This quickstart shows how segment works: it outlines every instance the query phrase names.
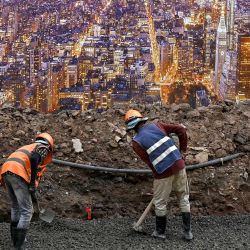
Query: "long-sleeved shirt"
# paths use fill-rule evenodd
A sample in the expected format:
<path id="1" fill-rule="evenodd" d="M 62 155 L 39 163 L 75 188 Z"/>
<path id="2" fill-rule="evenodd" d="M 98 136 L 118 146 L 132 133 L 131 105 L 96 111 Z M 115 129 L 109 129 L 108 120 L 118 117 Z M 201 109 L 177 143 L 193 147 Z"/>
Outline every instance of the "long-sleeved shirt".
<path id="1" fill-rule="evenodd" d="M 34 186 L 35 184 L 36 177 L 37 175 L 38 165 L 45 159 L 49 152 L 49 150 L 48 146 L 41 144 L 39 144 L 31 154 L 30 160 L 31 164 L 31 177 L 30 186 Z"/>
<path id="2" fill-rule="evenodd" d="M 132 144 L 133 149 L 136 153 L 151 169 L 153 173 L 155 179 L 160 179 L 168 177 L 176 173 L 184 168 L 185 168 L 185 163 L 183 159 L 177 160 L 172 166 L 162 173 L 158 174 L 153 166 L 145 149 L 141 147 L 141 145 L 136 142 L 133 139 Z M 187 147 L 187 139 L 186 128 L 185 126 L 180 124 L 180 125 L 167 124 L 162 122 L 157 122 L 156 124 L 166 135 L 175 134 L 178 136 L 179 140 L 179 148 L 182 153 L 186 151 Z"/>

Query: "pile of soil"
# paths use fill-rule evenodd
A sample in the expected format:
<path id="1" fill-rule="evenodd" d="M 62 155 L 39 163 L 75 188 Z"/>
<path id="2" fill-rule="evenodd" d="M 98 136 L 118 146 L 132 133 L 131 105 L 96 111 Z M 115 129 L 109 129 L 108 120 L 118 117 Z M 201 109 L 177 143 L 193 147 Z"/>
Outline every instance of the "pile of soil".
<path id="1" fill-rule="evenodd" d="M 250 169 L 249 163 L 250 139 L 250 103 L 244 103 L 237 105 L 230 102 L 193 109 L 187 104 L 172 105 L 166 106 L 149 105 L 129 106 L 140 110 L 151 121 L 160 120 L 169 123 L 182 123 L 187 127 L 188 139 L 188 152 L 186 158 L 187 165 L 194 164 L 221 157 L 243 151 L 246 155 L 226 163 L 222 167 L 215 166 L 188 172 L 191 190 L 192 213 L 196 215 L 221 214 L 242 214 L 250 212 L 250 180 L 248 176 Z M 143 162 L 136 156 L 130 146 L 131 136 L 127 134 L 123 118 L 128 106 L 116 106 L 101 113 L 92 110 L 84 112 L 76 111 L 63 111 L 52 114 L 43 114 L 31 109 L 18 109 L 9 106 L 5 106 L 0 109 L 0 165 L 4 162 L 10 153 L 23 145 L 32 143 L 36 133 L 47 131 L 55 138 L 55 145 L 54 158 L 69 161 L 106 167 L 125 168 L 147 168 Z M 118 175 L 96 172 L 89 172 L 51 164 L 48 168 L 39 189 L 42 205 L 54 209 L 61 217 L 69 217 L 86 218 L 85 208 L 91 206 L 94 218 L 128 216 L 140 214 L 152 197 L 152 178 L 145 176 Z M 9 208 L 9 203 L 5 190 L 0 188 L 0 221 L 7 220 Z M 178 214 L 179 210 L 174 196 L 172 196 L 169 203 L 169 214 Z"/>

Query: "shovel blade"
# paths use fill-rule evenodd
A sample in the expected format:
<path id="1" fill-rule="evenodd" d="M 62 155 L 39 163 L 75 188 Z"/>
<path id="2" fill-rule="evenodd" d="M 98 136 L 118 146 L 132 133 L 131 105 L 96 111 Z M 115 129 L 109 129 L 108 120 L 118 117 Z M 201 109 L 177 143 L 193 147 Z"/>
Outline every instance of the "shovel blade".
<path id="1" fill-rule="evenodd" d="M 39 218 L 44 221 L 48 223 L 51 223 L 53 220 L 55 216 L 56 215 L 54 211 L 50 210 L 46 210 L 42 209 L 39 214 Z"/>

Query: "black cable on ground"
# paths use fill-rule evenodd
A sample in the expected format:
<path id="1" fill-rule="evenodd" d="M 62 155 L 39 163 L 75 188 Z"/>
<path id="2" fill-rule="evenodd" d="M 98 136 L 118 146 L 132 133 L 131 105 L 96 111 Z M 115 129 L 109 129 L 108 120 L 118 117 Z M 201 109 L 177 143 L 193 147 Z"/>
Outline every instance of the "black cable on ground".
<path id="1" fill-rule="evenodd" d="M 104 172 L 117 173 L 130 174 L 151 175 L 152 171 L 148 169 L 123 169 L 111 168 L 96 166 L 89 165 L 76 163 L 66 161 L 55 159 L 53 159 L 53 163 L 55 164 L 67 166 L 80 169 L 95 171 L 100 171 Z M 192 170 L 209 166 L 211 166 L 219 164 L 223 165 L 223 163 L 239 157 L 245 155 L 244 153 L 236 153 L 238 154 L 229 155 L 225 157 L 216 159 L 206 162 L 194 165 L 186 166 L 187 171 L 188 170 Z"/>

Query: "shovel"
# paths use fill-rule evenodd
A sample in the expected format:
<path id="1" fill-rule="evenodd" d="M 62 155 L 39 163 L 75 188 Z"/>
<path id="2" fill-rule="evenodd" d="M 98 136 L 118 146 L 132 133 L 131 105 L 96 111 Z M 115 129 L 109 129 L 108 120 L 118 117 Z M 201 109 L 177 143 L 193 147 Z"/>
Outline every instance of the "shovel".
<path id="1" fill-rule="evenodd" d="M 39 212 L 39 218 L 43 221 L 49 223 L 51 223 L 53 220 L 56 214 L 54 211 L 47 209 L 46 210 L 42 208 L 41 210 L 38 200 L 37 199 L 32 201 L 35 203 L 36 207 Z"/>
<path id="2" fill-rule="evenodd" d="M 147 215 L 151 209 L 152 205 L 153 207 L 153 200 L 154 202 L 153 198 L 150 203 L 148 205 L 143 213 L 137 222 L 133 224 L 133 229 L 138 232 L 142 232 L 142 227 L 141 225 L 145 219 Z"/>

